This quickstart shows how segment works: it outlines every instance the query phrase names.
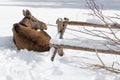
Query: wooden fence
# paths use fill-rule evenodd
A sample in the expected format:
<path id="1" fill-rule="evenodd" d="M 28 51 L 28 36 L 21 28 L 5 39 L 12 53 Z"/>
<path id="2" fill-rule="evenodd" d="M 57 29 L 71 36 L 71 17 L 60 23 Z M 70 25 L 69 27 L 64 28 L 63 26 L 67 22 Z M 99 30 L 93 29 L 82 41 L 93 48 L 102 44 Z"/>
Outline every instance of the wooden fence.
<path id="1" fill-rule="evenodd" d="M 120 55 L 120 45 L 111 43 L 112 42 L 105 41 L 88 39 L 86 42 L 85 39 L 76 40 L 72 41 L 74 40 L 69 40 L 63 39 L 63 36 L 66 29 L 67 25 L 76 25 L 83 26 L 94 27 L 103 28 L 107 28 L 107 26 L 106 25 L 96 24 L 84 22 L 69 21 L 69 19 L 65 18 L 64 17 L 64 21 L 62 18 L 59 18 L 59 20 L 58 18 L 56 22 L 57 26 L 58 34 L 57 38 L 53 39 L 50 40 L 50 48 L 51 46 L 50 52 L 52 52 L 53 56 L 52 54 L 51 60 L 53 61 L 55 57 L 56 53 L 57 53 L 62 56 L 64 54 L 63 52 L 63 48 L 69 49 L 82 50 L 87 51 L 91 51 L 95 52 L 97 49 L 97 52 L 112 54 L 115 54 Z M 111 28 L 117 29 L 120 29 L 120 25 L 118 24 L 112 24 L 111 26 L 110 24 Z M 88 46 L 89 45 L 91 46 Z"/>

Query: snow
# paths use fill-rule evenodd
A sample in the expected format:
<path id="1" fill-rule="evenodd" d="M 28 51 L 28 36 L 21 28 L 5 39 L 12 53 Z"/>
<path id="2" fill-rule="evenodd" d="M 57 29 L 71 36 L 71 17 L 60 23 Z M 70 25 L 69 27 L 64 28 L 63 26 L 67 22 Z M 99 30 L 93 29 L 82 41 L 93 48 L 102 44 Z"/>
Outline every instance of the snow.
<path id="1" fill-rule="evenodd" d="M 54 0 L 29 0 L 25 0 L 21 1 L 15 0 L 1 0 L 0 3 L 0 55 L 0 80 L 89 80 L 120 80 L 120 74 L 118 74 L 112 73 L 103 69 L 95 69 L 92 67 L 88 67 L 92 64 L 101 64 L 97 57 L 95 53 L 88 52 L 84 51 L 74 50 L 64 49 L 65 53 L 63 57 L 56 55 L 55 60 L 54 62 L 51 62 L 50 59 L 52 55 L 50 52 L 41 52 L 29 51 L 26 49 L 18 51 L 15 46 L 12 40 L 12 26 L 13 24 L 18 22 L 23 18 L 22 11 L 24 9 L 28 9 L 31 11 L 32 15 L 36 17 L 38 19 L 47 23 L 47 24 L 51 24 L 56 25 L 56 20 L 59 18 L 67 17 L 71 20 L 76 21 L 90 21 L 90 18 L 94 23 L 95 19 L 88 15 L 89 11 L 85 6 L 84 4 L 84 0 L 60 0 L 62 1 Z M 110 67 L 112 66 L 113 62 L 115 62 L 115 68 L 120 69 L 119 60 L 120 62 L 120 56 L 107 54 L 99 54 L 105 64 Z M 104 10 L 105 15 L 110 16 L 114 15 L 114 13 L 120 13 L 118 10 L 120 6 L 120 5 L 115 4 L 120 2 L 119 0 L 102 0 L 100 1 L 104 3 L 103 4 L 110 2 L 112 3 L 115 2 L 113 5 L 105 5 L 106 10 Z M 98 38 L 94 38 L 93 36 L 89 36 L 85 34 L 73 31 L 67 30 L 64 37 L 68 39 L 76 39 L 80 37 L 90 38 L 95 39 L 100 39 Z M 48 25 L 48 30 L 46 30 L 51 37 L 55 38 L 57 34 L 57 30 L 56 27 Z M 74 26 L 70 26 L 70 28 L 78 29 L 82 29 L 80 27 Z M 67 3 L 64 2 L 66 1 Z M 80 5 L 78 4 L 81 3 Z"/>

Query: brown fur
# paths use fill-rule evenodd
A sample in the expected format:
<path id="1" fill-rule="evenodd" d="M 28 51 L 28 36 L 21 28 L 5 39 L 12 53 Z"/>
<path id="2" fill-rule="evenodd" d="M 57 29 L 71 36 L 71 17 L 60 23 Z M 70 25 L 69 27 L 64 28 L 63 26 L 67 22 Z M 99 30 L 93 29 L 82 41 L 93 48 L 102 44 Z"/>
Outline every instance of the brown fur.
<path id="1" fill-rule="evenodd" d="M 25 26 L 26 27 L 28 27 L 36 30 L 41 29 L 39 30 L 44 30 L 45 29 L 46 30 L 47 29 L 47 25 L 43 22 L 37 19 L 33 16 L 32 15 L 30 11 L 28 10 L 23 10 L 23 13 L 24 17 L 19 23 Z"/>
<path id="2" fill-rule="evenodd" d="M 41 30 L 42 31 L 37 31 L 33 29 L 25 27 L 25 26 L 18 23 L 16 24 L 14 24 L 13 27 L 12 32 L 13 30 L 13 40 L 17 48 L 17 49 L 21 50 L 19 49 L 26 49 L 36 51 L 43 52 L 44 51 L 48 51 L 50 49 L 49 45 L 50 37 L 45 31 Z"/>

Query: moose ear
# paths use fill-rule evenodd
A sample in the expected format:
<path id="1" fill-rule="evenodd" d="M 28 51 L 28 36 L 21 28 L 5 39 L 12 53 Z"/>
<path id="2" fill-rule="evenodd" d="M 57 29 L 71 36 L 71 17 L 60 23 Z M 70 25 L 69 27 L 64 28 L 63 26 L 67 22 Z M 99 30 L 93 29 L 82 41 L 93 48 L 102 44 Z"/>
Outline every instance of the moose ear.
<path id="1" fill-rule="evenodd" d="M 26 16 L 26 12 L 27 11 L 23 10 L 23 15 Z"/>
<path id="2" fill-rule="evenodd" d="M 30 17 L 31 16 L 31 12 L 28 10 L 24 11 L 26 10 L 23 10 L 23 15 L 26 17 Z"/>

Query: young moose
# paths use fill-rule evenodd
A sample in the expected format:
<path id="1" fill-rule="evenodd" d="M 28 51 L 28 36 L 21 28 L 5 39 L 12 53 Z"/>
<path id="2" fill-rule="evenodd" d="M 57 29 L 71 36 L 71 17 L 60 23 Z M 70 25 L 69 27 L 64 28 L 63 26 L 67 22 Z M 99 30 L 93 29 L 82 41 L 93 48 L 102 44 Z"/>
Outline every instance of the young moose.
<path id="1" fill-rule="evenodd" d="M 28 10 L 23 10 L 23 12 L 24 18 L 19 22 L 20 24 L 26 26 L 24 27 L 28 27 L 36 30 L 41 29 L 39 30 L 44 30 L 45 29 L 46 30 L 47 29 L 47 25 L 43 22 L 37 19 L 33 16 L 32 15 L 30 11 Z"/>
<path id="2" fill-rule="evenodd" d="M 23 13 L 25 17 L 25 18 L 23 19 L 28 18 L 26 22 L 26 20 L 21 21 L 25 24 L 21 24 L 21 22 L 19 23 L 14 24 L 13 27 L 12 32 L 13 30 L 13 40 L 18 50 L 22 49 L 26 49 L 36 51 L 42 52 L 44 51 L 48 51 L 50 47 L 49 46 L 50 36 L 44 31 L 42 30 L 47 28 L 46 27 L 44 24 L 41 29 L 41 25 L 40 21 L 39 21 L 31 15 L 30 11 L 27 10 L 25 13 L 23 10 Z M 39 26 L 40 31 L 37 31 L 38 27 Z M 29 19 L 31 18 L 35 19 L 35 23 L 34 20 Z M 33 26 L 31 26 L 27 24 L 31 24 Z"/>

